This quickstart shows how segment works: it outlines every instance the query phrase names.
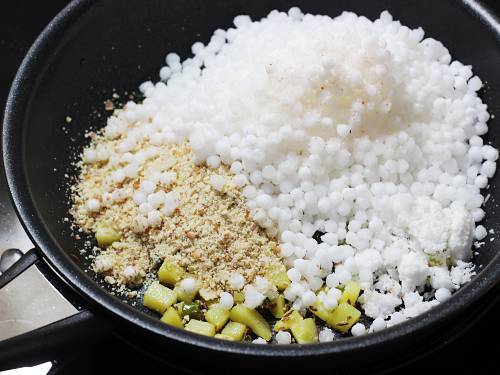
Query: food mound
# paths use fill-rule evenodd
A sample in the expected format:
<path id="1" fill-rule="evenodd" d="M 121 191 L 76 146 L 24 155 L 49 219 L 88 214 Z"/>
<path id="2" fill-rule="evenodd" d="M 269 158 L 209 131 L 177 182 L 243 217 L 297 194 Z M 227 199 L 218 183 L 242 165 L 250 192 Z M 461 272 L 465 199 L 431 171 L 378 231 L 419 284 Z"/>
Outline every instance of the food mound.
<path id="1" fill-rule="evenodd" d="M 401 323 L 445 301 L 475 274 L 471 260 L 473 247 L 479 250 L 488 230 L 478 223 L 485 217 L 483 191 L 496 170 L 497 150 L 480 138 L 488 132 L 488 110 L 477 94 L 483 85 L 468 66 L 454 60 L 441 42 L 424 37 L 424 30 L 406 28 L 384 11 L 376 21 L 347 12 L 335 18 L 303 13 L 296 7 L 286 13 L 275 11 L 257 22 L 244 15 L 234 18 L 234 28 L 216 30 L 208 44 L 193 43 L 192 56 L 182 61 L 177 54 L 168 54 L 158 83 L 146 82 L 139 87 L 145 98 L 115 110 L 103 130 L 90 134 L 91 142 L 81 155 L 79 180 L 72 187 L 72 215 L 79 229 L 95 235 L 97 245 L 92 251 L 93 269 L 119 292 L 142 299 L 145 306 L 161 314 L 162 322 L 190 331 L 228 340 L 283 344 L 325 342 L 350 334 L 357 336 Z"/>

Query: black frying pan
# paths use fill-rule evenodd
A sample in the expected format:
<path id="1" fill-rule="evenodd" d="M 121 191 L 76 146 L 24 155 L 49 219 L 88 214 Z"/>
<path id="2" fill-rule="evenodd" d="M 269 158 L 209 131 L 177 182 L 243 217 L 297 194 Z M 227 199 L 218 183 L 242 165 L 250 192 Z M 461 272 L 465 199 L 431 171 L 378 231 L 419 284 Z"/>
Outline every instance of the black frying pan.
<path id="1" fill-rule="evenodd" d="M 75 173 L 71 166 L 72 156 L 84 146 L 84 130 L 105 125 L 103 102 L 114 93 L 133 92 L 143 80 L 158 78 L 157 73 L 167 52 L 176 52 L 187 58 L 193 41 L 207 41 L 214 29 L 230 27 L 234 16 L 245 13 L 259 19 L 275 8 L 285 10 L 298 4 L 303 11 L 334 16 L 347 9 L 374 18 L 385 8 L 409 27 L 423 26 L 427 36 L 436 37 L 449 48 L 454 58 L 474 66 L 474 72 L 487 82 L 482 97 L 496 117 L 489 122 L 490 130 L 486 140 L 499 147 L 500 136 L 500 28 L 498 20 L 479 1 L 453 0 L 356 0 L 269 1 L 221 0 L 212 1 L 110 0 L 103 1 L 81 0 L 72 3 L 59 14 L 41 34 L 25 58 L 12 86 L 5 113 L 3 128 L 3 156 L 9 187 L 19 216 L 36 247 L 8 272 L 0 277 L 0 287 L 28 266 L 42 259 L 41 265 L 49 264 L 65 283 L 62 288 L 71 290 L 82 308 L 80 314 L 29 336 L 22 336 L 0 343 L 0 368 L 9 366 L 27 350 L 42 350 L 33 340 L 42 337 L 45 349 L 74 337 L 92 336 L 96 327 L 102 328 L 97 317 L 101 317 L 121 336 L 159 358 L 201 369 L 249 370 L 271 366 L 275 372 L 301 368 L 311 370 L 318 366 L 342 369 L 353 368 L 372 363 L 381 363 L 408 352 L 417 358 L 419 348 L 438 344 L 444 336 L 436 334 L 460 327 L 459 316 L 473 308 L 488 291 L 497 297 L 500 278 L 500 260 L 497 243 L 488 240 L 474 261 L 479 266 L 478 275 L 445 303 L 409 321 L 377 333 L 355 338 L 346 338 L 326 344 L 279 346 L 233 343 L 200 336 L 165 325 L 152 315 L 112 295 L 99 284 L 99 277 L 88 270 L 88 265 L 79 252 L 83 245 L 72 237 L 69 224 L 61 219 L 69 215 L 65 173 Z M 486 227 L 498 229 L 497 205 L 499 173 L 491 180 L 490 197 L 486 204 Z M 73 118 L 70 124 L 65 123 L 66 116 Z"/>

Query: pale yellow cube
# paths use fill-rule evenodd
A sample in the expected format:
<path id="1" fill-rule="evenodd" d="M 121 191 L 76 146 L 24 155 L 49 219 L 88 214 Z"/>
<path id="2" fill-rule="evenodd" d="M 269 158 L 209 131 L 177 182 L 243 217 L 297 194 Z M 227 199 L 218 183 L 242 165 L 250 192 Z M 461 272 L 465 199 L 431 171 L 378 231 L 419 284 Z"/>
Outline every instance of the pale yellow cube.
<path id="1" fill-rule="evenodd" d="M 176 293 L 172 290 L 162 285 L 157 282 L 152 282 L 144 294 L 144 298 L 143 302 L 144 306 L 145 306 L 162 314 L 172 305 L 177 302 L 177 298 Z"/>
<path id="2" fill-rule="evenodd" d="M 198 320 L 194 319 L 192 319 L 184 326 L 185 330 L 203 335 L 208 336 L 214 336 L 215 334 L 215 328 L 211 323 Z"/>

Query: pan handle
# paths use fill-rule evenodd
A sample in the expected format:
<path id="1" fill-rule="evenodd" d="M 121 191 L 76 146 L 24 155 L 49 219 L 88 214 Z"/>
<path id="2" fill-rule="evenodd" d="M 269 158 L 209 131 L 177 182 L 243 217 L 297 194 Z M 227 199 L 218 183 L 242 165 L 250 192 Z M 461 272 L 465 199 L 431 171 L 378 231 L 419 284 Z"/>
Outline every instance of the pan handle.
<path id="1" fill-rule="evenodd" d="M 0 371 L 15 368 L 35 365 L 43 362 L 52 361 L 68 355 L 73 354 L 97 341 L 111 332 L 112 327 L 105 321 L 86 308 L 80 308 L 78 312 L 72 315 L 28 332 L 0 341 Z M 0 289 L 6 285 L 33 265 L 44 263 L 36 248 L 25 253 L 11 266 L 0 275 Z M 65 298 L 69 292 L 67 286 L 55 285 L 57 289 L 63 293 Z M 52 283 L 57 283 L 57 280 L 51 280 Z M 74 300 L 74 297 L 69 299 Z"/>
<path id="2" fill-rule="evenodd" d="M 0 289 L 9 283 L 26 270 L 33 265 L 37 263 L 40 259 L 35 249 L 31 249 L 19 258 L 15 263 L 5 270 L 0 275 Z M 14 249 L 10 249 L 6 251 L 13 250 Z"/>

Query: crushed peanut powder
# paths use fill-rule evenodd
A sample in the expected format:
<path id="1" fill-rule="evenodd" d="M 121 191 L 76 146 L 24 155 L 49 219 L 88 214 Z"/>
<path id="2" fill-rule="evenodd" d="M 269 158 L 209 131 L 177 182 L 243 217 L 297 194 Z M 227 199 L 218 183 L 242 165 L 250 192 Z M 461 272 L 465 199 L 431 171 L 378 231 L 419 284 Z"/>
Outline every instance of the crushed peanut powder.
<path id="1" fill-rule="evenodd" d="M 133 287 L 141 284 L 146 275 L 157 268 L 164 258 L 178 265 L 201 283 L 200 296 L 207 300 L 217 298 L 221 291 L 230 289 L 228 281 L 233 272 L 241 274 L 247 283 L 253 282 L 256 276 L 263 276 L 270 265 L 281 264 L 280 250 L 275 240 L 253 221 L 240 189 L 231 182 L 233 175 L 224 164 L 213 170 L 205 165 L 197 165 L 188 142 L 179 144 L 171 144 L 155 147 L 156 156 L 146 160 L 137 176 L 118 183 L 112 179 L 112 173 L 117 170 L 117 162 L 80 163 L 81 172 L 78 184 L 72 187 L 73 205 L 71 211 L 76 223 L 86 232 L 95 233 L 103 224 L 113 228 L 120 233 L 120 239 L 105 248 L 97 248 L 93 266 L 94 271 L 103 275 L 107 283 L 116 283 Z M 165 171 L 176 173 L 176 179 L 168 185 L 159 183 L 158 187 L 168 193 L 173 191 L 177 194 L 179 205 L 170 216 L 163 216 L 157 225 L 149 226 L 143 224 L 146 219 L 133 199 L 133 195 L 143 181 L 153 174 Z M 92 134 L 93 142 L 97 149 L 102 146 L 109 151 L 118 147 L 120 139 L 110 140 L 101 135 Z M 225 177 L 223 189 L 219 192 L 210 184 L 210 177 L 214 175 Z M 91 211 L 86 203 L 93 199 L 99 201 L 99 210 Z M 144 143 L 136 146 L 137 150 L 151 147 Z M 107 191 L 118 188 L 118 192 L 112 196 Z"/>

